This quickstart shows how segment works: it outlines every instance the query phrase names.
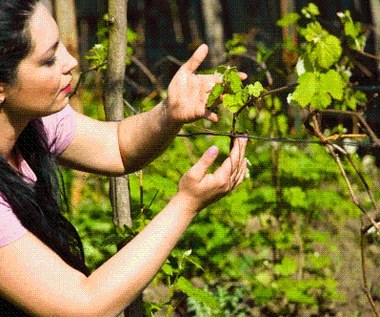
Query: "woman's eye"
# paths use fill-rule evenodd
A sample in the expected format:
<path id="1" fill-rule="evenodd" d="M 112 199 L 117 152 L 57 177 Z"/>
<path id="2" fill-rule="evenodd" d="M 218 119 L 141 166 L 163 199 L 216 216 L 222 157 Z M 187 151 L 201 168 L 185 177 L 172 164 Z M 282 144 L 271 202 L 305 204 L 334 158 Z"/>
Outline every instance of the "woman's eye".
<path id="1" fill-rule="evenodd" d="M 53 57 L 52 58 L 47 60 L 44 62 L 44 66 L 50 67 L 54 65 L 56 61 L 56 57 L 55 56 Z"/>

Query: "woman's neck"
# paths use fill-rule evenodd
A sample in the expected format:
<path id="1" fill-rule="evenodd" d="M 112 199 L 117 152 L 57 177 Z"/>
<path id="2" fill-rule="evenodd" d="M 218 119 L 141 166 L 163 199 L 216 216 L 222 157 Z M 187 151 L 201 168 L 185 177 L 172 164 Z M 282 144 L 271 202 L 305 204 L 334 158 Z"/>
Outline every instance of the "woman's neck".
<path id="1" fill-rule="evenodd" d="M 7 162 L 12 165 L 16 163 L 15 158 L 16 158 L 15 153 L 15 145 L 19 136 L 28 123 L 28 121 L 22 121 L 15 119 L 13 119 L 3 111 L 0 111 L 0 125 L 1 129 L 0 140 L 0 155 L 4 157 Z"/>

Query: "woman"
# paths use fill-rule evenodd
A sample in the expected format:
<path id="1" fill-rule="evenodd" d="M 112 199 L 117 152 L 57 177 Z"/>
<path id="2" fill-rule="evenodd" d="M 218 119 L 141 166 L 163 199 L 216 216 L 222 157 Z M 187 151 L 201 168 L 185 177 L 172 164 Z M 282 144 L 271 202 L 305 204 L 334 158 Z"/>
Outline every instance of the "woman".
<path id="1" fill-rule="evenodd" d="M 246 167 L 244 156 L 246 141 L 237 139 L 228 159 L 212 174 L 206 174 L 219 152 L 213 145 L 181 179 L 177 193 L 168 204 L 139 235 L 103 265 L 89 275 L 85 266 L 82 247 L 76 231 L 59 212 L 58 187 L 54 172 L 54 158 L 64 165 L 84 171 L 110 175 L 121 175 L 141 168 L 163 152 L 172 141 L 184 123 L 204 118 L 217 122 L 216 114 L 208 112 L 205 107 L 208 94 L 218 79 L 215 75 L 200 76 L 193 74 L 207 54 L 207 46 L 202 45 L 177 73 L 170 84 L 167 99 L 148 112 L 128 118 L 118 123 L 96 121 L 73 111 L 68 104 L 71 78 L 70 71 L 78 64 L 59 40 L 57 25 L 44 6 L 36 0 L 9 0 L 0 2 L 0 312 L 1 316 L 114 316 L 124 309 L 149 283 L 165 260 L 190 222 L 202 208 L 225 195 L 242 181 Z"/>

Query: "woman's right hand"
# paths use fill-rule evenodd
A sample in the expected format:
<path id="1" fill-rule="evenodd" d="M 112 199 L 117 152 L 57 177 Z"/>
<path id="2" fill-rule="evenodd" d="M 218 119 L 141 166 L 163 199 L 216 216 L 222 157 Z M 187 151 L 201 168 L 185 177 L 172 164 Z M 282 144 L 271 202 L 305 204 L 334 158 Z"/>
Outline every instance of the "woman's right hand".
<path id="1" fill-rule="evenodd" d="M 199 211 L 208 205 L 218 200 L 230 192 L 242 182 L 245 176 L 247 164 L 245 157 L 245 153 L 247 142 L 247 138 L 236 138 L 232 149 L 230 155 L 216 171 L 211 174 L 206 172 L 214 162 L 218 154 L 218 148 L 215 146 L 210 147 L 203 155 L 197 163 L 181 178 L 177 195 L 186 204 L 190 204 L 192 210 Z"/>

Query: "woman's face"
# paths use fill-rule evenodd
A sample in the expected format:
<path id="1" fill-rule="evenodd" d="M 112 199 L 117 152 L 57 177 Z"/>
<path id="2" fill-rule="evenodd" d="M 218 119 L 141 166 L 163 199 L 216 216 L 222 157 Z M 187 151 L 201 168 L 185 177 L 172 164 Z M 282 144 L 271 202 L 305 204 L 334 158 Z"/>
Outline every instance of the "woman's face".
<path id="1" fill-rule="evenodd" d="M 59 34 L 57 24 L 44 6 L 38 3 L 35 11 L 30 20 L 30 31 L 32 42 L 32 49 L 29 55 L 21 61 L 17 70 L 15 83 L 11 85 L 3 85 L 3 92 L 5 99 L 3 109 L 9 113 L 15 114 L 18 119 L 24 118 L 29 119 L 43 116 L 51 114 L 63 109 L 65 105 L 69 102 L 68 95 L 71 90 L 70 82 L 72 78 L 70 71 L 77 66 L 77 61 L 68 52 L 64 46 L 59 40 Z"/>

